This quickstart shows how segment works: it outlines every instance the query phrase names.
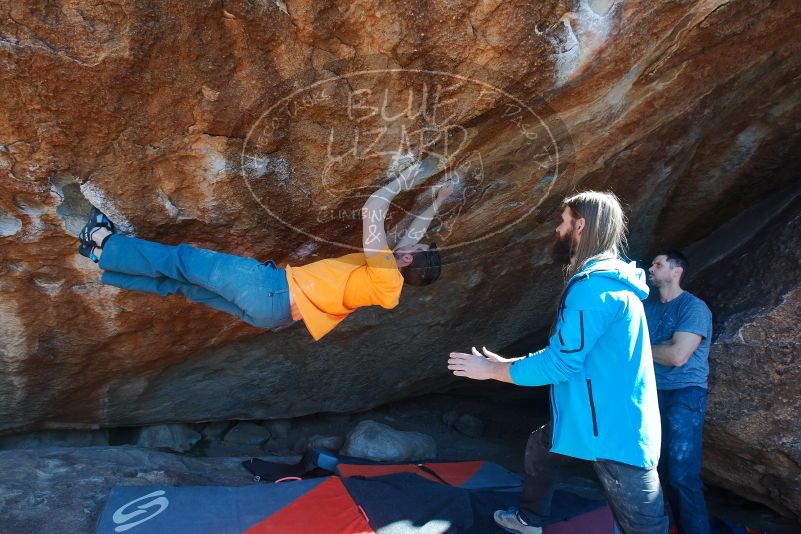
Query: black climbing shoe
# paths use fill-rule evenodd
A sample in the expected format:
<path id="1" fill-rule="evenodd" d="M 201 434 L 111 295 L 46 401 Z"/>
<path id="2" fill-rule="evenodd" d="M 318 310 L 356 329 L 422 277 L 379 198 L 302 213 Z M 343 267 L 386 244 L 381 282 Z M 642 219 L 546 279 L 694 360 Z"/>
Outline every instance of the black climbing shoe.
<path id="1" fill-rule="evenodd" d="M 83 256 L 88 258 L 94 262 L 98 264 L 99 259 L 94 252 L 96 245 L 84 243 L 82 242 L 78 248 L 78 253 Z"/>
<path id="2" fill-rule="evenodd" d="M 89 248 L 87 250 L 91 253 L 91 247 L 97 246 L 91 237 L 94 231 L 101 227 L 108 229 L 110 233 L 98 247 L 102 248 L 106 241 L 115 231 L 115 227 L 112 221 L 106 215 L 96 208 L 92 207 L 86 224 L 80 232 L 78 237 L 82 244 Z M 87 256 L 82 251 L 81 254 Z"/>

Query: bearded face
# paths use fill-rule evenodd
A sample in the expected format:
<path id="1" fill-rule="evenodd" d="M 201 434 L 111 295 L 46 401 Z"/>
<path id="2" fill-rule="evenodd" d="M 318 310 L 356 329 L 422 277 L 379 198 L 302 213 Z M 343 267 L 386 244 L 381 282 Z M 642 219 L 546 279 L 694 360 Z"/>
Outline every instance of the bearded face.
<path id="1" fill-rule="evenodd" d="M 670 286 L 674 277 L 673 275 L 674 269 L 671 264 L 666 255 L 659 255 L 655 257 L 649 270 L 649 280 L 653 286 L 658 288 Z"/>
<path id="2" fill-rule="evenodd" d="M 571 226 L 570 230 L 565 234 L 561 236 L 557 233 L 551 249 L 551 256 L 555 263 L 562 265 L 566 265 L 570 263 L 576 248 L 575 237 L 575 227 Z"/>

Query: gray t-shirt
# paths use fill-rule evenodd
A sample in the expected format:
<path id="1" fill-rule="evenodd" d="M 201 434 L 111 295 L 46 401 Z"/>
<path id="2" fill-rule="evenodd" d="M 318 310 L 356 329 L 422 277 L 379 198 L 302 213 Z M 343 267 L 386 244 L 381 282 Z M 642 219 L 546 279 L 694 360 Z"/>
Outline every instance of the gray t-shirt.
<path id="1" fill-rule="evenodd" d="M 691 386 L 707 388 L 708 368 L 708 357 L 712 332 L 712 315 L 706 304 L 701 300 L 687 291 L 667 303 L 660 302 L 658 291 L 653 291 L 644 304 L 652 346 L 670 340 L 675 332 L 687 332 L 702 336 L 702 340 L 685 365 L 678 367 L 669 367 L 654 363 L 657 389 L 676 389 Z"/>

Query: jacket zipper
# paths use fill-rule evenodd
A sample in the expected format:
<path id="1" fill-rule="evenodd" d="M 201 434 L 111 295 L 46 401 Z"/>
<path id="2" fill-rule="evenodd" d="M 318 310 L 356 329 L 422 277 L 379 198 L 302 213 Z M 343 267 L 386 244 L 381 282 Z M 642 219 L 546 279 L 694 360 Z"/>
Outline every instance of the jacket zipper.
<path id="1" fill-rule="evenodd" d="M 598 431 L 596 415 L 594 401 L 592 391 L 591 379 L 587 378 L 586 380 L 590 406 L 592 418 L 593 430 L 594 437 L 598 437 Z"/>
<path id="2" fill-rule="evenodd" d="M 555 429 L 557 424 L 558 418 L 558 411 L 555 400 L 554 390 L 554 386 L 552 384 L 550 387 L 550 397 L 552 416 L 552 427 L 551 440 L 552 438 L 551 449 L 554 445 L 554 441 Z"/>

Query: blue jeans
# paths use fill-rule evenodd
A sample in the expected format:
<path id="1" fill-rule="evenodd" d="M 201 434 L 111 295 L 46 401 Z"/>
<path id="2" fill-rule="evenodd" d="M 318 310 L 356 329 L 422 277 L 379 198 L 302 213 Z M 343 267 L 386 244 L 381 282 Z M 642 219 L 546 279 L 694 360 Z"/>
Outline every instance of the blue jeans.
<path id="1" fill-rule="evenodd" d="M 593 462 L 593 468 L 603 488 L 619 530 L 625 534 L 668 534 L 668 520 L 665 514 L 663 496 L 656 468 L 646 469 L 617 462 L 599 459 Z M 550 423 L 531 433 L 526 447 L 524 463 L 524 484 L 519 509 L 531 525 L 542 526 L 550 514 L 553 495 L 557 484 L 561 466 L 574 458 L 550 452 L 552 428 Z"/>
<path id="2" fill-rule="evenodd" d="M 707 398 L 707 390 L 700 387 L 693 386 L 670 390 L 657 390 L 662 423 L 662 447 L 658 469 L 664 485 L 665 492 L 672 514 L 681 534 L 708 534 L 710 530 L 700 474 L 702 457 L 702 434 Z"/>
<path id="3" fill-rule="evenodd" d="M 144 291 L 162 296 L 181 295 L 188 299 L 235 316 L 256 327 L 270 329 L 292 323 L 288 287 L 285 269 L 278 269 L 272 261 L 262 263 L 255 259 L 220 253 L 187 245 L 171 246 L 115 234 L 106 241 L 99 263 L 100 268 L 104 270 L 101 279 L 102 283 L 130 290 Z"/>

